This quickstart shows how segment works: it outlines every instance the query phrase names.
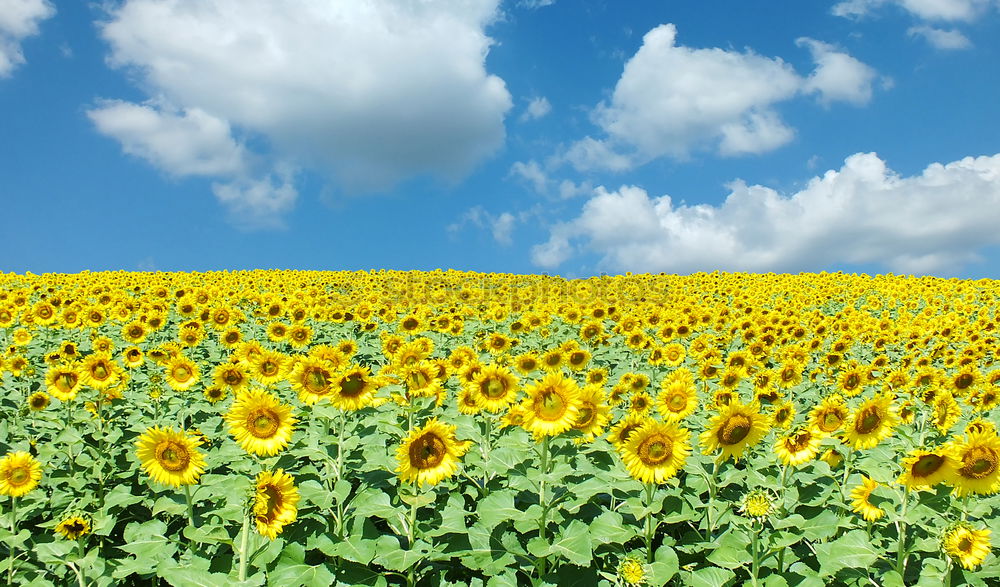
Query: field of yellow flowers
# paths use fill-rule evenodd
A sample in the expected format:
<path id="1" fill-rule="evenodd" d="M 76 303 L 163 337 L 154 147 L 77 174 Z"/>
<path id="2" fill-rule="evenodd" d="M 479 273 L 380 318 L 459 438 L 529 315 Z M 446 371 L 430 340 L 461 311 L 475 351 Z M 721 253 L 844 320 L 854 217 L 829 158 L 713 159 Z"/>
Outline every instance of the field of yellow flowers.
<path id="1" fill-rule="evenodd" d="M 550 276 L 432 272 L 253 272 L 0 275 L 0 575 L 17 585 L 684 585 L 997 585 L 1000 565 L 990 540 L 1000 528 L 1000 441 L 995 423 L 1000 394 L 1000 289 L 997 282 L 835 274 L 766 274 L 624 275 L 572 281 Z"/>

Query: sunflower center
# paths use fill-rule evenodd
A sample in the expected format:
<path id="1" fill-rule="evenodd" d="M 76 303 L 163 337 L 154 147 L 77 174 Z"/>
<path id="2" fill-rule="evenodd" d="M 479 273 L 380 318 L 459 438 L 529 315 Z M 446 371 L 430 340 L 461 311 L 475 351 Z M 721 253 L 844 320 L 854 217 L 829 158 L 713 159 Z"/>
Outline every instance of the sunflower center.
<path id="1" fill-rule="evenodd" d="M 86 528 L 81 522 L 77 521 L 73 521 L 65 527 L 70 533 L 74 534 L 78 534 L 84 532 Z"/>
<path id="2" fill-rule="evenodd" d="M 964 373 L 955 378 L 955 387 L 958 389 L 965 389 L 972 385 L 974 378 L 971 374 Z"/>
<path id="3" fill-rule="evenodd" d="M 879 428 L 883 420 L 883 418 L 876 406 L 869 406 L 863 410 L 858 415 L 855 427 L 855 431 L 860 434 L 870 434 Z"/>
<path id="4" fill-rule="evenodd" d="M 100 363 L 95 364 L 91 372 L 95 379 L 102 380 L 109 378 L 110 373 L 106 365 L 102 362 L 98 362 Z"/>
<path id="5" fill-rule="evenodd" d="M 356 397 L 360 395 L 364 389 L 364 380 L 356 373 L 350 375 L 341 381 L 340 388 L 341 390 L 340 395 L 347 397 Z"/>
<path id="6" fill-rule="evenodd" d="M 413 441 L 409 449 L 409 453 L 410 461 L 415 468 L 423 470 L 427 469 L 431 469 L 439 465 L 444 459 L 447 452 L 447 448 L 445 442 L 437 435 L 432 432 L 428 432 Z"/>
<path id="7" fill-rule="evenodd" d="M 933 474 L 939 470 L 945 462 L 944 458 L 936 454 L 927 454 L 918 458 L 911 468 L 911 476 L 919 478 L 924 478 Z"/>
<path id="8" fill-rule="evenodd" d="M 324 373 L 321 369 L 315 368 L 307 371 L 303 382 L 306 389 L 313 393 L 317 393 L 324 392 L 328 386 L 328 382 Z"/>
<path id="9" fill-rule="evenodd" d="M 71 391 L 76 385 L 78 381 L 78 377 L 75 373 L 69 372 L 65 372 L 60 374 L 56 381 L 56 387 L 65 393 Z"/>
<path id="10" fill-rule="evenodd" d="M 813 436 L 808 432 L 802 432 L 795 435 L 790 439 L 791 441 L 786 446 L 793 452 L 798 452 L 804 450 L 809 444 Z"/>
<path id="11" fill-rule="evenodd" d="M 575 426 L 577 428 L 584 428 L 590 425 L 594 420 L 596 416 L 596 413 L 590 405 L 585 405 L 578 408 L 577 420 Z"/>
<path id="12" fill-rule="evenodd" d="M 225 382 L 230 386 L 238 386 L 243 380 L 243 378 L 239 371 L 235 370 L 228 370 L 225 375 Z"/>
<path id="13" fill-rule="evenodd" d="M 637 451 L 638 456 L 644 465 L 649 466 L 655 466 L 661 464 L 672 456 L 673 450 L 673 444 L 670 440 L 659 435 L 654 435 L 642 442 Z"/>
<path id="14" fill-rule="evenodd" d="M 269 410 L 263 409 L 258 409 L 251 413 L 247 419 L 249 432 L 255 437 L 265 439 L 273 437 L 279 428 L 279 420 L 276 414 Z"/>
<path id="15" fill-rule="evenodd" d="M 274 362 L 270 360 L 267 360 L 261 363 L 261 372 L 266 376 L 272 376 L 278 372 L 278 365 Z"/>
<path id="16" fill-rule="evenodd" d="M 27 483 L 30 478 L 29 471 L 23 467 L 14 467 L 8 474 L 8 481 L 10 485 L 19 486 Z"/>
<path id="17" fill-rule="evenodd" d="M 263 488 L 258 490 L 258 494 L 257 498 L 258 502 L 257 513 L 256 517 L 257 521 L 267 524 L 272 522 L 276 516 L 276 513 L 281 509 L 282 503 L 282 498 L 281 493 L 275 486 L 268 484 Z"/>
<path id="18" fill-rule="evenodd" d="M 998 464 L 998 456 L 995 450 L 988 447 L 980 446 L 976 446 L 971 448 L 965 455 L 963 459 L 963 466 L 959 472 L 964 478 L 978 479 L 982 479 L 987 477 L 996 472 Z"/>
<path id="19" fill-rule="evenodd" d="M 177 365 L 171 370 L 171 374 L 176 381 L 183 383 L 189 380 L 193 375 L 193 373 L 189 367 L 185 365 Z"/>
<path id="20" fill-rule="evenodd" d="M 496 378 L 490 378 L 481 385 L 480 388 L 483 395 L 490 400 L 497 400 L 504 397 L 506 394 L 507 390 L 503 380 Z"/>
<path id="21" fill-rule="evenodd" d="M 717 433 L 717 437 L 720 443 L 724 445 L 734 445 L 744 440 L 750 433 L 752 426 L 752 421 L 748 416 L 741 414 L 735 414 L 728 418 L 720 428 Z"/>
<path id="22" fill-rule="evenodd" d="M 820 419 L 819 426 L 822 431 L 828 433 L 836 430 L 843 424 L 843 419 L 839 413 L 833 410 L 824 412 Z"/>
<path id="23" fill-rule="evenodd" d="M 549 389 L 540 393 L 534 404 L 534 409 L 536 416 L 543 420 L 552 421 L 560 420 L 568 407 L 566 400 L 562 395 L 553 389 Z"/>
<path id="24" fill-rule="evenodd" d="M 186 470 L 190 461 L 190 455 L 186 447 L 173 441 L 168 441 L 158 445 L 156 453 L 156 459 L 160 466 L 170 472 L 176 472 Z"/>
<path id="25" fill-rule="evenodd" d="M 429 382 L 429 378 L 423 373 L 419 371 L 415 371 L 410 374 L 409 379 L 412 389 L 421 389 L 425 387 Z"/>
<path id="26" fill-rule="evenodd" d="M 680 412 L 687 406 L 687 398 L 685 394 L 679 393 L 674 393 L 669 398 L 667 404 L 668 409 L 672 412 Z"/>
<path id="27" fill-rule="evenodd" d="M 851 373 L 847 378 L 844 385 L 845 389 L 852 390 L 856 388 L 859 385 L 860 381 L 859 377 L 855 374 Z"/>

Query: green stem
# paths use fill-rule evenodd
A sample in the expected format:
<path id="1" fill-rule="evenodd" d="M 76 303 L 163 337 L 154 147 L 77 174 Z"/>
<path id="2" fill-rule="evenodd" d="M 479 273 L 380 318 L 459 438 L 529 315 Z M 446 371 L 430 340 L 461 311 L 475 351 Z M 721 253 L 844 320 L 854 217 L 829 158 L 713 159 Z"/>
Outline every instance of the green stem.
<path id="1" fill-rule="evenodd" d="M 539 535 L 543 541 L 547 541 L 547 521 L 548 505 L 546 501 L 546 482 L 549 471 L 550 459 L 550 436 L 546 435 L 543 439 L 542 443 L 541 456 L 542 461 L 541 466 L 542 475 L 539 484 L 539 503 L 542 509 L 539 525 Z M 540 576 L 544 576 L 546 572 L 547 562 L 546 556 L 539 559 L 540 569 Z"/>
<path id="2" fill-rule="evenodd" d="M 16 547 L 12 544 L 10 547 L 8 568 L 7 581 L 7 585 L 14 585 L 13 581 L 14 567 L 14 561 L 16 557 Z M 17 498 L 11 496 L 11 532 L 12 536 L 17 534 Z"/>
<path id="3" fill-rule="evenodd" d="M 902 577 L 905 569 L 906 553 L 905 545 L 906 541 L 906 533 L 907 527 L 906 520 L 909 498 L 909 489 L 905 488 L 903 495 L 903 500 L 901 514 L 898 527 L 898 546 L 896 566 L 897 573 Z"/>
<path id="4" fill-rule="evenodd" d="M 944 554 L 945 570 L 943 581 L 943 587 L 951 587 L 952 581 L 951 582 L 952 568 L 952 559 L 948 554 Z"/>
<path id="5" fill-rule="evenodd" d="M 710 541 L 714 532 L 714 528 L 712 514 L 717 487 L 717 476 L 721 465 L 718 459 L 713 464 L 712 474 L 709 480 L 709 498 L 706 510 L 706 526 L 705 541 Z"/>
<path id="6" fill-rule="evenodd" d="M 763 528 L 757 529 L 757 524 L 755 521 L 751 523 L 751 530 L 750 532 L 752 561 L 751 574 L 752 584 L 756 587 L 758 584 L 760 557 L 759 548 L 759 535 Z"/>
<path id="7" fill-rule="evenodd" d="M 785 508 L 785 499 L 789 467 L 788 465 L 784 465 L 783 468 L 781 480 L 781 498 L 779 516 L 784 517 L 787 512 Z M 786 549 L 784 547 L 778 551 L 777 562 L 779 573 L 784 573 L 784 554 Z"/>
<path id="8" fill-rule="evenodd" d="M 244 516 L 241 539 L 239 551 L 239 581 L 241 582 L 246 581 L 248 561 L 248 542 L 250 530 L 250 515 L 248 511 Z"/>
<path id="9" fill-rule="evenodd" d="M 190 486 L 186 484 L 182 487 L 184 487 L 185 498 L 186 498 L 187 511 L 189 523 L 192 527 L 196 527 L 196 524 L 194 514 L 193 501 Z"/>
<path id="10" fill-rule="evenodd" d="M 483 441 L 480 445 L 483 462 L 483 471 L 482 486 L 484 497 L 488 494 L 489 470 L 487 465 L 489 460 L 491 436 L 492 436 L 492 416 L 487 416 L 484 420 L 484 424 Z"/>
<path id="11" fill-rule="evenodd" d="M 969 507 L 970 493 L 966 493 L 962 498 L 962 505 L 961 520 L 965 522 L 968 518 Z"/>
<path id="12" fill-rule="evenodd" d="M 416 530 L 416 523 L 418 506 L 418 502 L 420 490 L 420 484 L 416 483 L 414 487 L 414 492 L 410 510 L 409 521 L 407 528 L 408 538 L 408 544 L 407 548 L 411 550 L 414 548 L 416 538 L 419 536 Z M 407 571 L 407 583 L 408 587 L 413 587 L 416 583 L 416 578 L 415 574 L 416 568 L 420 561 L 419 560 L 410 565 Z"/>
<path id="13" fill-rule="evenodd" d="M 645 515 L 645 542 L 647 553 L 647 563 L 654 563 L 654 552 L 652 547 L 653 535 L 655 530 L 652 518 L 654 518 L 650 510 L 652 509 L 653 497 L 655 493 L 655 485 L 652 483 L 646 483 L 646 495 L 647 511 Z"/>

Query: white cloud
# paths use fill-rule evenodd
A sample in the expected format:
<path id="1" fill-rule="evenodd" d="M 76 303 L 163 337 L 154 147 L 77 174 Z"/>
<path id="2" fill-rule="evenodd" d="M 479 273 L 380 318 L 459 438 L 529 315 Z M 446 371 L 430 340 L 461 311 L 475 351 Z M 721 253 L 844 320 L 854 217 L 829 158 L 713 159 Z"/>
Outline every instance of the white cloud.
<path id="1" fill-rule="evenodd" d="M 229 210 L 231 220 L 238 226 L 247 230 L 266 229 L 279 229 L 285 227 L 284 215 L 293 208 L 298 195 L 291 172 L 287 170 L 279 170 L 276 184 L 274 174 L 258 179 L 250 179 L 242 178 L 223 183 L 215 181 L 212 185 L 212 190 L 217 199 Z"/>
<path id="2" fill-rule="evenodd" d="M 908 29 L 907 33 L 911 36 L 918 36 L 922 37 L 935 48 L 946 50 L 953 50 L 966 49 L 972 46 L 971 41 L 962 33 L 955 29 L 945 30 L 927 26 L 916 26 Z"/>
<path id="3" fill-rule="evenodd" d="M 545 97 L 537 97 L 530 100 L 527 107 L 521 116 L 521 121 L 536 120 L 548 115 L 551 111 L 551 105 Z"/>
<path id="4" fill-rule="evenodd" d="M 877 263 L 897 272 L 954 275 L 963 265 L 979 260 L 978 249 L 1000 243 L 1000 231 L 996 231 L 996 212 L 1000 207 L 1000 156 L 968 158 L 946 164 L 932 163 L 919 176 L 899 177 L 874 153 L 859 153 L 847 158 L 842 168 L 812 179 L 803 190 L 785 197 L 771 188 L 736 181 L 729 185 L 730 194 L 720 206 L 675 204 L 669 195 L 652 198 L 641 188 L 626 186 L 612 193 L 601 187 L 584 205 L 579 217 L 552 227 L 549 240 L 533 248 L 532 259 L 538 265 L 551 269 L 570 259 L 574 252 L 586 248 L 600 254 L 604 266 L 617 270 L 685 273 L 704 270 L 785 271 L 818 270 L 840 264 Z"/>
<path id="5" fill-rule="evenodd" d="M 115 100 L 104 102 L 86 113 L 100 132 L 118 140 L 126 153 L 140 157 L 171 175 L 178 176 L 212 176 L 238 174 L 245 169 L 245 148 L 233 139 L 227 122 L 198 108 L 191 108 L 181 112 L 169 111 L 152 104 L 141 105 Z"/>
<path id="6" fill-rule="evenodd" d="M 588 136 L 570 145 L 561 157 L 579 170 L 623 171 L 661 157 L 684 159 L 696 150 L 714 150 L 725 157 L 766 152 L 780 147 L 793 139 L 796 131 L 785 124 L 775 109 L 776 105 L 804 93 L 816 93 L 824 103 L 840 100 L 862 105 L 870 99 L 874 70 L 847 54 L 819 41 L 804 39 L 816 62 L 816 70 L 806 79 L 781 59 L 762 56 L 748 50 L 741 52 L 716 48 L 691 48 L 677 44 L 677 29 L 672 23 L 653 28 L 644 37 L 642 46 L 627 63 L 610 99 L 595 108 L 592 118 L 606 136 L 597 138 Z"/>
<path id="7" fill-rule="evenodd" d="M 857 105 L 868 104 L 872 95 L 872 83 L 877 75 L 874 69 L 829 44 L 804 37 L 798 39 L 796 43 L 809 49 L 816 64 L 816 68 L 806 81 L 803 88 L 808 93 L 818 93 L 820 101 L 826 104 L 836 101 L 844 101 Z"/>
<path id="8" fill-rule="evenodd" d="M 24 64 L 25 60 L 21 47 L 21 41 L 28 37 L 37 35 L 39 31 L 38 26 L 40 22 L 53 16 L 57 10 L 46 0 L 0 0 L 0 78 L 8 77 L 18 65 Z"/>
<path id="9" fill-rule="evenodd" d="M 531 160 L 526 163 L 518 161 L 513 164 L 508 175 L 513 175 L 519 177 L 529 183 L 536 193 L 543 195 L 547 193 L 549 189 L 548 185 L 550 180 L 537 161 Z"/>
<path id="10" fill-rule="evenodd" d="M 896 5 L 917 18 L 925 20 L 950 21 L 973 21 L 989 9 L 994 0 L 846 0 L 835 4 L 831 12 L 835 15 L 845 17 L 861 17 L 886 4 Z"/>
<path id="11" fill-rule="evenodd" d="M 523 222 L 531 213 L 526 213 L 520 218 L 508 212 L 503 212 L 498 215 L 491 214 L 481 206 L 476 206 L 466 211 L 455 223 L 447 227 L 448 232 L 455 235 L 469 225 L 480 229 L 489 230 L 494 240 L 501 245 L 508 246 L 513 243 L 512 234 L 514 229 L 519 222 Z"/>
<path id="12" fill-rule="evenodd" d="M 456 182 L 501 147 L 505 139 L 504 118 L 513 103 L 502 79 L 485 71 L 485 58 L 493 41 L 483 31 L 496 17 L 498 0 L 404 0 L 288 3 L 269 0 L 127 0 L 111 10 L 107 21 L 100 24 L 101 34 L 110 46 L 109 64 L 132 72 L 150 96 L 183 112 L 202 111 L 213 115 L 242 135 L 257 137 L 272 150 L 257 154 L 271 160 L 293 161 L 297 166 L 321 170 L 349 191 L 383 190 L 406 178 L 429 174 Z"/>
<path id="13" fill-rule="evenodd" d="M 536 9 L 548 6 L 554 4 L 556 0 L 519 0 L 518 5 L 525 8 L 530 9 Z"/>

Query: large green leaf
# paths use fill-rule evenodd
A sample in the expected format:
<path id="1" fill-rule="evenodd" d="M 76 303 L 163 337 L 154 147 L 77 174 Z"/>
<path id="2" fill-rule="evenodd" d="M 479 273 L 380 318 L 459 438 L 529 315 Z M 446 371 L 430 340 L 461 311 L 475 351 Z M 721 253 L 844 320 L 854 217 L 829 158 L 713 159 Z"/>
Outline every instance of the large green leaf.
<path id="1" fill-rule="evenodd" d="M 820 543 L 815 545 L 816 556 L 820 564 L 820 575 L 827 577 L 835 574 L 842 569 L 866 569 L 880 557 L 882 553 L 872 546 L 866 532 L 859 529 L 848 532 L 836 540 L 826 543 Z"/>

